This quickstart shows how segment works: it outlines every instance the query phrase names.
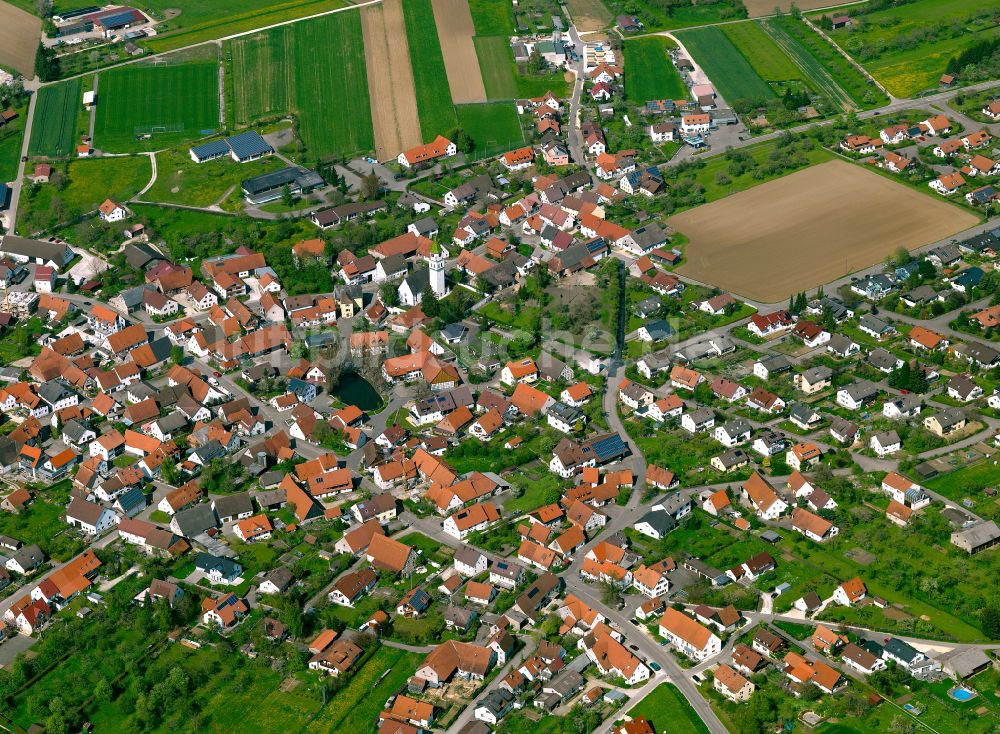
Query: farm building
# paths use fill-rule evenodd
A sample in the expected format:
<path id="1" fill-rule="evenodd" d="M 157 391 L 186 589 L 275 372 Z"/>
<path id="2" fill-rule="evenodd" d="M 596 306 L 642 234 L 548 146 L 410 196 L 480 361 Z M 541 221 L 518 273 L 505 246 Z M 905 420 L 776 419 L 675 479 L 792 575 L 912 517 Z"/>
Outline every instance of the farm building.
<path id="1" fill-rule="evenodd" d="M 294 194 L 306 193 L 324 187 L 326 182 L 318 173 L 302 167 L 291 166 L 245 180 L 240 185 L 247 201 L 254 204 L 260 204 L 276 200 L 281 197 L 286 186 Z"/>

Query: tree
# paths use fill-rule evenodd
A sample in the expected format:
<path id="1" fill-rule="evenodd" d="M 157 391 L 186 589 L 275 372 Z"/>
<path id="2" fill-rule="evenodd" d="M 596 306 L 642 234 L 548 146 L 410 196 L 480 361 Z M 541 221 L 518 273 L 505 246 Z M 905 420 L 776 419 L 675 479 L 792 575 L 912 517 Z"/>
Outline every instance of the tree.
<path id="1" fill-rule="evenodd" d="M 286 208 L 291 208 L 294 203 L 294 198 L 290 186 L 287 184 L 285 184 L 282 190 L 282 201 Z"/>
<path id="2" fill-rule="evenodd" d="M 429 318 L 437 318 L 441 312 L 441 305 L 433 290 L 432 286 L 428 283 L 424 288 L 422 292 L 420 301 L 421 309 Z"/>
<path id="3" fill-rule="evenodd" d="M 527 63 L 527 69 L 530 74 L 539 74 L 545 69 L 545 61 L 536 45 L 530 54 Z"/>
<path id="4" fill-rule="evenodd" d="M 174 345 L 171 350 L 171 361 L 176 365 L 180 365 L 184 360 L 184 351 L 182 347 L 178 345 Z"/>
<path id="5" fill-rule="evenodd" d="M 102 677 L 96 682 L 94 690 L 94 699 L 99 702 L 104 703 L 111 701 L 113 694 L 113 688 L 111 684 L 107 679 Z"/>
<path id="6" fill-rule="evenodd" d="M 601 583 L 601 594 L 602 602 L 609 606 L 617 606 L 622 600 L 622 591 L 615 583 L 606 581 Z"/>
<path id="7" fill-rule="evenodd" d="M 989 639 L 1000 639 L 1000 607 L 991 604 L 984 607 L 980 613 L 980 623 L 983 631 Z"/>
<path id="8" fill-rule="evenodd" d="M 39 42 L 35 59 L 35 73 L 42 82 L 54 81 L 58 79 L 60 75 L 60 64 L 54 49 L 45 47 L 43 43 Z"/>
<path id="9" fill-rule="evenodd" d="M 368 200 L 377 199 L 381 192 L 383 186 L 383 182 L 375 172 L 373 171 L 362 177 L 359 190 L 362 198 Z"/>
<path id="10" fill-rule="evenodd" d="M 397 307 L 399 304 L 399 299 L 398 290 L 396 284 L 392 282 L 388 282 L 380 287 L 380 296 L 383 303 L 386 307 Z"/>

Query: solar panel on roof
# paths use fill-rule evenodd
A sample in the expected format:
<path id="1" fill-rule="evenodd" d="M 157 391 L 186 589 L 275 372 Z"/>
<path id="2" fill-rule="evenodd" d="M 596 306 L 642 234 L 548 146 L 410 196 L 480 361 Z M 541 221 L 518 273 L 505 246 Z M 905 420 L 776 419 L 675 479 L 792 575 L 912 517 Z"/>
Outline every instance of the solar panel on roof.
<path id="1" fill-rule="evenodd" d="M 238 159 L 243 159 L 267 154 L 273 152 L 272 148 L 263 138 L 260 134 L 255 131 L 247 131 L 226 139 L 225 141 Z"/>
<path id="2" fill-rule="evenodd" d="M 227 154 L 229 150 L 225 140 L 213 140 L 213 141 L 192 147 L 191 150 L 197 158 L 203 160 Z"/>

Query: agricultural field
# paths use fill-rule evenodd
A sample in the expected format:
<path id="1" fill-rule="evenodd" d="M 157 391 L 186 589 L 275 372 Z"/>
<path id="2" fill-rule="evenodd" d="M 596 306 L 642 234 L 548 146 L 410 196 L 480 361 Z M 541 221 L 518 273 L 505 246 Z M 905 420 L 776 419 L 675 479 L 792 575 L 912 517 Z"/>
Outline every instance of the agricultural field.
<path id="1" fill-rule="evenodd" d="M 778 24 L 762 20 L 759 25 L 753 24 L 764 32 L 772 41 L 802 72 L 801 76 L 808 80 L 810 86 L 824 95 L 840 109 L 848 111 L 856 109 L 858 105 L 852 97 L 810 51 Z M 853 74 L 860 76 L 857 71 L 852 68 Z M 727 34 L 731 28 L 726 28 Z"/>
<path id="2" fill-rule="evenodd" d="M 822 8 L 837 4 L 836 0 L 743 0 L 743 4 L 746 8 L 750 18 L 756 18 L 773 15 L 776 7 L 786 14 L 794 6 L 801 11 L 807 11 L 818 8 Z"/>
<path id="3" fill-rule="evenodd" d="M 373 724 L 387 699 L 398 691 L 414 673 L 423 656 L 393 648 L 381 647 L 353 675 L 348 684 L 337 693 L 317 717 L 307 725 L 303 731 L 316 734 L 336 731 L 351 732 L 366 732 Z"/>
<path id="4" fill-rule="evenodd" d="M 175 49 L 214 39 L 230 37 L 239 33 L 350 6 L 345 0 L 285 0 L 279 3 L 268 0 L 247 0 L 237 3 L 229 0 L 213 3 L 206 3 L 199 0 L 148 0 L 136 6 L 158 19 L 166 19 L 157 26 L 158 35 L 143 42 L 144 46 L 157 53 Z"/>
<path id="5" fill-rule="evenodd" d="M 524 140 L 513 102 L 492 102 L 490 103 L 461 105 L 456 107 L 460 127 L 465 130 L 475 143 L 474 156 L 483 157 L 497 154 L 523 145 Z"/>
<path id="6" fill-rule="evenodd" d="M 290 114 L 297 115 L 299 134 L 307 156 L 314 159 L 367 152 L 375 148 L 365 64 L 360 13 L 345 12 L 269 30 L 264 33 L 230 42 L 227 47 L 231 86 L 233 90 L 233 120 L 238 127 L 254 121 Z M 338 114 L 331 116 L 328 102 L 331 98 L 338 100 Z"/>
<path id="7" fill-rule="evenodd" d="M 755 99 L 766 100 L 776 96 L 774 91 L 741 53 L 719 26 L 679 32 L 678 38 L 706 73 L 718 93 L 732 106 L 739 100 Z"/>
<path id="8" fill-rule="evenodd" d="M 403 7 L 418 112 L 423 140 L 431 140 L 439 134 L 446 134 L 457 126 L 457 117 L 451 100 L 446 71 L 430 0 L 405 0 Z"/>
<path id="9" fill-rule="evenodd" d="M 460 0 L 460 5 L 467 5 L 474 25 L 474 31 L 476 35 L 485 36 L 511 36 L 515 31 L 514 17 L 511 3 L 492 0 Z"/>
<path id="10" fill-rule="evenodd" d="M 669 218 L 669 225 L 691 239 L 686 251 L 687 262 L 678 269 L 683 274 L 764 303 L 775 303 L 798 291 L 810 289 L 877 262 L 900 248 L 913 249 L 971 227 L 979 220 L 975 215 L 845 161 L 829 161 Z M 779 272 L 773 268 L 774 262 L 784 263 Z M 812 235 L 805 241 L 801 232 L 808 230 Z M 895 212 L 891 219 L 881 215 L 886 211 Z M 844 218 L 844 211 L 852 212 L 851 218 Z"/>
<path id="11" fill-rule="evenodd" d="M 944 73 L 949 60 L 977 42 L 993 38 L 995 31 L 996 2 L 992 0 L 918 0 L 904 5 L 857 15 L 852 25 L 846 28 L 828 31 L 830 37 L 860 63 L 895 97 L 910 97 L 937 86 L 939 77 Z"/>
<path id="12" fill-rule="evenodd" d="M 804 21 L 790 16 L 784 16 L 766 21 L 765 28 L 793 58 L 798 58 L 803 62 L 810 58 L 827 72 L 828 77 L 841 87 L 857 105 L 865 109 L 877 107 L 888 103 L 888 98 L 873 83 L 833 46 L 806 25 Z M 810 77 L 819 78 L 815 71 L 810 71 Z"/>
<path id="13" fill-rule="evenodd" d="M 475 35 L 493 35 L 497 33 L 484 30 L 493 26 L 495 13 L 483 16 L 483 28 L 475 27 L 468 0 L 431 0 L 432 7 L 445 65 L 452 101 L 456 104 L 487 101 L 487 97 L 474 42 Z M 495 7 L 505 6 L 505 3 L 493 3 Z"/>
<path id="14" fill-rule="evenodd" d="M 75 132 L 78 107 L 82 105 L 81 84 L 79 78 L 53 85 L 45 86 L 38 90 L 35 105 L 35 111 L 28 151 L 31 156 L 64 157 L 71 155 L 75 148 Z"/>
<path id="15" fill-rule="evenodd" d="M 220 129 L 218 65 L 212 62 L 141 64 L 110 70 L 101 74 L 93 146 L 105 151 L 126 152 L 157 149 L 184 140 L 193 140 Z"/>
<path id="16" fill-rule="evenodd" d="M 602 0 L 567 0 L 566 5 L 577 29 L 582 32 L 597 31 L 606 27 L 612 22 L 613 17 Z"/>
<path id="17" fill-rule="evenodd" d="M 511 49 L 506 38 L 498 36 L 476 36 L 474 41 L 486 94 L 489 99 L 514 99 L 518 94 L 518 90 L 514 75 L 514 63 Z"/>
<path id="18" fill-rule="evenodd" d="M 379 160 L 394 160 L 401 151 L 421 144 L 421 133 L 415 93 L 413 76 L 401 0 L 384 0 L 380 4 L 366 6 L 360 10 L 376 155 Z"/>
<path id="19" fill-rule="evenodd" d="M 142 155 L 73 160 L 65 166 L 67 185 L 60 190 L 53 186 L 42 185 L 37 191 L 29 188 L 21 198 L 18 223 L 20 231 L 31 232 L 43 230 L 72 220 L 95 210 L 105 199 L 110 198 L 125 203 L 148 183 L 152 172 L 149 157 Z"/>
<path id="20" fill-rule="evenodd" d="M 31 12 L 3 1 L 0 5 L 0 64 L 16 69 L 28 78 L 32 77 L 37 44 L 41 31 L 41 20 Z"/>
<path id="21" fill-rule="evenodd" d="M 199 164 L 192 161 L 186 149 L 173 149 L 156 154 L 158 175 L 155 183 L 142 197 L 143 201 L 169 203 L 200 207 L 207 207 L 219 202 L 244 179 L 282 168 L 286 164 L 276 157 L 272 156 L 256 161 L 240 164 L 227 157 Z"/>
<path id="22" fill-rule="evenodd" d="M 669 49 L 676 47 L 672 40 L 664 37 L 648 37 L 629 40 L 623 44 L 625 76 L 625 94 L 631 103 L 642 104 L 649 100 L 668 99 L 686 99 L 688 91 L 668 54 Z"/>

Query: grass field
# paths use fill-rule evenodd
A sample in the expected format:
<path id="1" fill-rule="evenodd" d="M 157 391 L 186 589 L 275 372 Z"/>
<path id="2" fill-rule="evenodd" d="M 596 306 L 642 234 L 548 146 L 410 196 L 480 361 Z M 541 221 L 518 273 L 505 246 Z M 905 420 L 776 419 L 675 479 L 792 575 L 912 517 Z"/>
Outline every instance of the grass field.
<path id="1" fill-rule="evenodd" d="M 206 207 L 215 203 L 225 195 L 227 191 L 236 186 L 244 179 L 282 168 L 286 163 L 273 156 L 260 160 L 242 164 L 235 163 L 228 157 L 199 164 L 192 161 L 186 150 L 174 149 L 157 154 L 157 181 L 142 197 L 144 201 L 171 203 L 191 206 Z"/>
<path id="2" fill-rule="evenodd" d="M 162 18 L 167 9 L 181 10 L 179 15 L 158 25 L 159 35 L 143 42 L 144 46 L 157 53 L 239 33 L 350 6 L 345 0 L 286 0 L 282 3 L 269 0 L 247 0 L 239 3 L 229 0 L 213 3 L 206 3 L 199 0 L 152 0 L 135 6 L 152 13 L 153 17 Z"/>
<path id="3" fill-rule="evenodd" d="M 804 78 L 804 74 L 795 64 L 774 42 L 757 22 L 732 23 L 721 27 L 723 33 L 749 63 L 761 78 L 767 81 L 785 81 Z"/>
<path id="4" fill-rule="evenodd" d="M 515 30 L 512 6 L 509 2 L 494 0 L 467 0 L 473 20 L 476 35 L 483 36 L 511 36 Z"/>
<path id="5" fill-rule="evenodd" d="M 430 0 L 407 0 L 403 4 L 418 110 L 422 135 L 425 140 L 430 140 L 439 134 L 446 134 L 457 126 L 457 116 L 451 99 L 444 62 L 434 20 Z"/>
<path id="6" fill-rule="evenodd" d="M 75 146 L 75 129 L 78 105 L 82 105 L 81 86 L 79 78 L 58 84 L 42 87 L 37 93 L 34 117 L 28 151 L 29 155 L 56 157 L 70 156 Z"/>
<path id="7" fill-rule="evenodd" d="M 373 150 L 374 139 L 365 65 L 360 16 L 358 12 L 345 12 L 269 30 L 261 34 L 234 41 L 227 45 L 233 93 L 233 119 L 237 125 L 246 125 L 252 121 L 284 114 L 296 114 L 299 121 L 299 132 L 308 158 L 348 155 Z M 330 100 L 337 100 L 336 114 L 331 114 Z"/>
<path id="8" fill-rule="evenodd" d="M 668 55 L 668 50 L 676 47 L 672 40 L 664 37 L 648 37 L 629 40 L 623 44 L 625 76 L 625 93 L 630 102 L 641 104 L 649 100 L 666 99 L 683 99 L 687 97 L 687 90 L 677 70 Z"/>
<path id="9" fill-rule="evenodd" d="M 482 157 L 498 154 L 519 146 L 524 142 L 515 108 L 511 102 L 489 102 L 491 103 L 460 105 L 456 107 L 460 126 L 468 133 L 475 143 L 474 155 Z"/>
<path id="10" fill-rule="evenodd" d="M 108 71 L 100 74 L 99 99 L 96 114 L 94 147 L 110 152 L 126 152 L 157 149 L 182 140 L 192 140 L 219 129 L 218 65 L 210 62 L 161 65 L 139 64 Z M 136 135 L 152 133 L 152 139 L 139 140 Z"/>
<path id="11" fill-rule="evenodd" d="M 911 3 L 858 16 L 865 23 L 829 32 L 829 36 L 856 59 L 895 96 L 908 97 L 937 86 L 940 75 L 944 73 L 948 61 L 970 45 L 992 37 L 995 31 L 994 17 L 997 6 L 995 0 L 917 0 Z M 983 17 L 970 20 L 972 16 L 981 12 Z M 914 43 L 913 38 L 921 38 L 920 43 Z"/>
<path id="12" fill-rule="evenodd" d="M 34 231 L 65 223 L 95 210 L 107 197 L 123 203 L 134 195 L 150 180 L 151 167 L 148 156 L 122 156 L 90 159 L 80 159 L 69 162 L 66 168 L 68 183 L 64 189 L 58 191 L 54 186 L 43 185 L 35 196 L 22 196 L 20 200 L 19 225 L 23 231 Z"/>
<path id="13" fill-rule="evenodd" d="M 387 698 L 397 692 L 414 673 L 423 655 L 405 652 L 394 648 L 382 647 L 356 671 L 348 684 L 337 693 L 317 717 L 300 731 L 322 733 L 337 731 L 348 732 L 361 732 L 371 730 Z"/>
<path id="14" fill-rule="evenodd" d="M 16 108 L 19 117 L 0 129 L 0 182 L 12 181 L 16 176 L 22 148 L 24 128 L 27 114 L 27 105 Z"/>
<path id="15" fill-rule="evenodd" d="M 689 260 L 678 271 L 701 281 L 765 303 L 774 303 L 799 290 L 809 289 L 877 262 L 901 247 L 911 249 L 946 237 L 976 224 L 977 216 L 848 162 L 836 160 L 806 169 L 669 218 L 670 226 L 691 238 L 685 254 Z M 898 214 L 890 220 L 879 215 L 886 210 Z M 807 227 L 811 235 L 804 240 L 801 233 Z M 780 272 L 773 269 L 774 262 L 782 262 Z M 843 217 L 845 211 L 853 212 L 850 218 Z"/>
<path id="16" fill-rule="evenodd" d="M 709 77 L 717 92 L 731 105 L 740 99 L 767 99 L 775 97 L 775 92 L 759 74 L 719 26 L 688 30 L 677 35 L 680 40 Z"/>
<path id="17" fill-rule="evenodd" d="M 707 734 L 708 728 L 674 685 L 669 683 L 662 683 L 636 705 L 629 714 L 633 717 L 643 716 L 650 721 L 654 731 L 675 734 Z"/>
<path id="18" fill-rule="evenodd" d="M 841 87 L 848 93 L 855 103 L 864 108 L 871 108 L 886 104 L 888 99 L 870 80 L 828 42 L 806 26 L 802 20 L 789 16 L 784 16 L 766 21 L 766 27 L 776 39 L 780 40 L 781 35 L 773 32 L 776 28 L 795 43 L 797 50 L 786 47 L 786 51 L 797 57 L 807 54 Z M 815 79 L 817 74 L 810 72 Z"/>

